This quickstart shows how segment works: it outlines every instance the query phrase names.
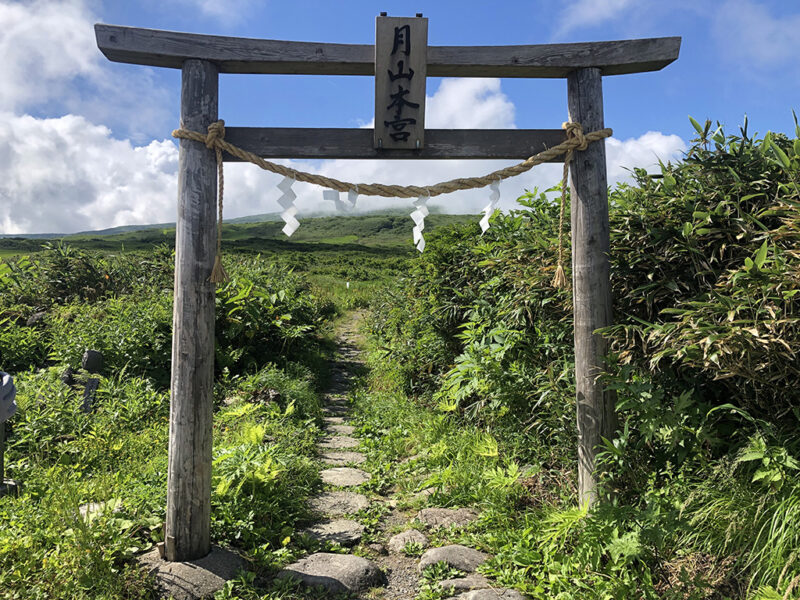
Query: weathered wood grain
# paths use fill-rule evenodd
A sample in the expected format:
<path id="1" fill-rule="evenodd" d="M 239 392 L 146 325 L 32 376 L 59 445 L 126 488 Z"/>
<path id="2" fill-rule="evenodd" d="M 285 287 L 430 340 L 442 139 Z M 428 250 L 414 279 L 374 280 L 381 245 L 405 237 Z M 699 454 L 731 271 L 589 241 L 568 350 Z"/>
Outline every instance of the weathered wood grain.
<path id="1" fill-rule="evenodd" d="M 326 75 L 374 75 L 374 45 L 338 44 L 241 38 L 184 33 L 101 24 L 95 24 L 95 30 L 98 47 L 110 61 L 180 69 L 185 60 L 195 58 L 214 62 L 222 73 L 307 74 Z M 500 77 L 563 78 L 576 68 L 597 67 L 605 76 L 660 70 L 678 58 L 681 37 L 656 38 L 598 42 L 507 46 L 428 46 L 428 77 Z"/>
<path id="2" fill-rule="evenodd" d="M 428 23 L 426 18 L 410 18 L 379 16 L 376 20 L 375 73 L 375 111 L 373 144 L 375 148 L 393 150 L 423 148 L 425 143 L 425 117 Z"/>
<path id="3" fill-rule="evenodd" d="M 607 350 L 606 340 L 594 331 L 612 324 L 612 310 L 610 284 L 609 249 L 610 245 L 605 144 L 603 140 L 590 144 L 587 150 L 575 153 L 571 165 L 572 272 L 573 286 L 575 366 L 577 405 L 579 480 L 580 500 L 592 502 L 596 499 L 595 458 L 602 436 L 610 439 L 615 428 L 613 399 L 597 379 L 603 369 Z M 604 128 L 601 70 L 593 68 L 576 70 L 568 78 L 568 104 L 570 120 L 581 123 L 586 131 Z"/>
<path id="4" fill-rule="evenodd" d="M 208 281 L 214 261 L 216 237 L 216 165 L 214 152 L 193 141 L 181 140 L 179 152 L 178 205 L 176 241 L 168 481 L 165 541 L 167 561 L 185 561 L 202 557 L 210 552 L 210 512 L 211 480 L 215 285 Z M 189 59 L 183 66 L 181 96 L 181 126 L 203 131 L 218 118 L 218 71 L 213 63 Z"/>
<path id="5" fill-rule="evenodd" d="M 419 150 L 378 150 L 373 147 L 373 129 L 270 128 L 226 127 L 226 140 L 235 145 L 265 158 L 332 159 L 523 159 L 566 141 L 564 131 L 560 129 L 532 130 L 498 130 L 486 129 L 426 130 L 426 146 Z M 225 161 L 239 161 L 236 157 L 224 153 Z"/>

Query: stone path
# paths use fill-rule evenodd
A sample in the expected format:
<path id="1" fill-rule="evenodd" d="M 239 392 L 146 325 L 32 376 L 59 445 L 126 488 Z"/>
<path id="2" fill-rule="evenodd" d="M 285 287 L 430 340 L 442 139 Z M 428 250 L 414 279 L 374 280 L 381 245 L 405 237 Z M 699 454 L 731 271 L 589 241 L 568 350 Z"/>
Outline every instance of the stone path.
<path id="1" fill-rule="evenodd" d="M 332 367 L 333 375 L 329 391 L 323 395 L 324 435 L 318 442 L 321 478 L 327 489 L 310 501 L 310 509 L 320 517 L 302 532 L 324 542 L 333 542 L 351 552 L 316 552 L 286 567 L 277 575 L 279 579 L 291 578 L 313 587 L 323 587 L 329 594 L 347 593 L 354 598 L 380 598 L 384 600 L 411 600 L 417 595 L 421 571 L 427 566 L 441 561 L 461 571 L 465 576 L 441 582 L 443 588 L 466 600 L 494 599 L 519 600 L 525 599 L 519 592 L 501 588 L 475 571 L 489 556 L 475 549 L 459 545 L 447 545 L 430 548 L 429 536 L 414 527 L 433 533 L 440 528 L 463 527 L 478 518 L 478 512 L 468 508 L 457 509 L 429 508 L 408 515 L 397 509 L 397 501 L 392 498 L 366 495 L 362 487 L 370 481 L 371 475 L 363 466 L 367 459 L 359 450 L 358 430 L 348 422 L 351 410 L 348 396 L 351 378 L 363 368 L 357 343 L 357 326 L 360 315 L 354 313 L 344 323 L 337 338 L 338 356 Z M 365 526 L 357 520 L 357 513 L 375 503 L 382 503 L 388 508 L 374 533 L 365 541 Z M 362 557 L 352 554 L 355 548 Z"/>

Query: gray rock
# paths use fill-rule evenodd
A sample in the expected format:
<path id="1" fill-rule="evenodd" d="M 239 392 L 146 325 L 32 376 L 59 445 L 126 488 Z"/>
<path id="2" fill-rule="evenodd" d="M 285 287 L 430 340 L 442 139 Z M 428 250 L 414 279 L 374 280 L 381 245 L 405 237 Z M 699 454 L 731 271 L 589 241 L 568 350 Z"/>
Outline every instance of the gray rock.
<path id="1" fill-rule="evenodd" d="M 333 520 L 324 520 L 302 531 L 303 532 L 321 541 L 335 542 L 343 546 L 351 546 L 356 544 L 360 541 L 364 531 L 364 526 L 355 521 L 347 519 L 337 519 Z"/>
<path id="2" fill-rule="evenodd" d="M 318 444 L 318 447 L 326 449 L 339 449 L 354 448 L 359 446 L 359 440 L 348 436 L 324 436 Z"/>
<path id="3" fill-rule="evenodd" d="M 320 476 L 325 484 L 343 487 L 352 487 L 364 483 L 370 479 L 370 474 L 360 469 L 348 467 L 334 467 L 320 471 Z"/>
<path id="4" fill-rule="evenodd" d="M 525 596 L 516 590 L 503 588 L 496 588 L 492 589 L 482 589 L 463 593 L 453 598 L 460 600 L 525 600 Z"/>
<path id="5" fill-rule="evenodd" d="M 138 562 L 154 577 L 161 597 L 179 600 L 195 600 L 211 598 L 224 587 L 226 581 L 234 578 L 239 571 L 245 569 L 247 563 L 236 554 L 218 547 L 212 547 L 211 553 L 200 559 L 184 562 L 169 562 L 161 559 L 157 548 L 138 557 Z"/>
<path id="6" fill-rule="evenodd" d="M 320 452 L 320 458 L 323 463 L 331 465 L 340 466 L 351 464 L 361 464 L 365 462 L 366 458 L 364 455 L 358 452 L 338 451 Z"/>
<path id="7" fill-rule="evenodd" d="M 277 575 L 280 580 L 290 578 L 298 580 L 308 586 L 321 586 L 331 593 L 339 593 L 343 592 L 358 593 L 366 591 L 371 588 L 384 585 L 386 581 L 385 576 L 373 562 L 363 558 L 350 555 L 326 553 L 317 553 L 288 566 Z"/>
<path id="8" fill-rule="evenodd" d="M 333 433 L 331 434 L 350 436 L 355 430 L 355 426 L 345 425 L 341 425 L 330 425 L 326 428 L 328 432 Z"/>
<path id="9" fill-rule="evenodd" d="M 349 408 L 345 406 L 339 405 L 331 405 L 323 407 L 323 413 L 329 416 L 347 416 L 349 413 Z"/>
<path id="10" fill-rule="evenodd" d="M 389 540 L 388 545 L 389 551 L 395 554 L 401 554 L 408 543 L 412 543 L 419 544 L 422 548 L 426 548 L 428 545 L 428 538 L 422 533 L 414 529 L 410 529 L 394 536 Z"/>
<path id="11" fill-rule="evenodd" d="M 84 520 L 91 521 L 95 519 L 99 515 L 105 512 L 110 512 L 114 514 L 121 512 L 122 506 L 121 500 L 117 499 L 99 502 L 92 502 L 80 505 L 78 510 L 80 515 Z"/>
<path id="12" fill-rule="evenodd" d="M 335 516 L 339 516 L 351 513 L 355 513 L 365 508 L 369 505 L 369 501 L 364 495 L 351 492 L 341 491 L 324 492 L 311 500 L 310 505 L 311 509 L 323 515 Z"/>
<path id="13" fill-rule="evenodd" d="M 90 373 L 100 373 L 103 368 L 103 356 L 101 352 L 96 350 L 86 349 L 83 355 L 81 367 Z"/>
<path id="14" fill-rule="evenodd" d="M 422 556 L 420 560 L 419 567 L 420 571 L 431 565 L 435 564 L 439 562 L 443 562 L 456 569 L 469 573 L 474 572 L 476 568 L 485 562 L 489 557 L 485 554 L 477 550 L 461 545 L 449 545 L 441 547 L 428 549 Z"/>
<path id="15" fill-rule="evenodd" d="M 452 509 L 438 508 L 428 508 L 420 511 L 416 518 L 428 527 L 435 528 L 454 526 L 462 527 L 477 519 L 479 514 L 474 510 L 469 508 Z"/>
<path id="16" fill-rule="evenodd" d="M 30 327 L 38 324 L 43 321 L 47 314 L 46 311 L 41 311 L 33 313 L 29 316 L 26 322 L 26 326 Z"/>
<path id="17" fill-rule="evenodd" d="M 339 425 L 344 423 L 344 418 L 342 417 L 324 417 L 323 420 L 326 425 Z"/>
<path id="18" fill-rule="evenodd" d="M 492 584 L 487 578 L 482 575 L 474 573 L 464 577 L 445 580 L 440 582 L 440 585 L 443 590 L 453 592 L 458 592 L 490 588 Z"/>
<path id="19" fill-rule="evenodd" d="M 368 543 L 368 548 L 379 555 L 387 555 L 388 553 L 386 548 L 383 544 L 377 543 Z"/>

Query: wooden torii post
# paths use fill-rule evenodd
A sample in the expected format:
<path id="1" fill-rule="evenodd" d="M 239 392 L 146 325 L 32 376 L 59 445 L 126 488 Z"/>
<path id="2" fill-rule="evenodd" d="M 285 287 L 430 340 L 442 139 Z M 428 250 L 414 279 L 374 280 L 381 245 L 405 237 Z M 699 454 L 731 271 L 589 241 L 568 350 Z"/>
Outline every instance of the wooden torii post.
<path id="1" fill-rule="evenodd" d="M 166 524 L 166 559 L 179 562 L 202 557 L 210 551 L 210 518 L 214 336 L 214 285 L 209 282 L 216 241 L 215 214 L 216 173 L 214 152 L 194 141 L 180 140 L 168 485 Z M 182 70 L 181 126 L 203 132 L 218 119 L 218 73 L 376 76 L 376 50 L 374 45 L 314 43 L 212 36 L 97 24 L 95 28 L 98 47 L 110 61 Z M 580 497 L 589 503 L 595 499 L 594 462 L 600 438 L 613 435 L 614 411 L 610 396 L 597 381 L 607 350 L 606 341 L 594 331 L 612 324 L 609 272 L 609 229 L 605 146 L 599 141 L 574 154 L 571 171 L 572 259 Z M 604 128 L 602 77 L 659 70 L 677 59 L 681 41 L 678 37 L 603 42 L 505 46 L 425 46 L 427 76 L 452 77 L 566 78 L 569 119 L 582 124 L 586 132 Z M 564 130 L 455 130 L 421 129 L 425 139 L 387 148 L 371 129 L 264 128 L 227 127 L 226 141 L 266 158 L 361 159 L 522 159 L 565 141 Z M 238 160 L 226 154 L 225 161 Z"/>

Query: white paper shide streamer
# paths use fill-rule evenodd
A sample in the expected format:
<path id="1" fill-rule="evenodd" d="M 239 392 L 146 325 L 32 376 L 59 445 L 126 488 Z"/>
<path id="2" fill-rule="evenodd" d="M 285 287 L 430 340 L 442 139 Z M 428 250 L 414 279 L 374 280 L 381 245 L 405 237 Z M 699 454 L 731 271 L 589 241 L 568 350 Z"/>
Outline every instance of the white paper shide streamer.
<path id="1" fill-rule="evenodd" d="M 426 206 L 430 196 L 420 196 L 414 203 L 415 209 L 410 215 L 415 224 L 413 230 L 413 241 L 418 251 L 423 252 L 426 244 L 422 233 L 424 229 L 424 218 L 429 215 L 429 210 Z"/>
<path id="2" fill-rule="evenodd" d="M 338 212 L 351 212 L 355 208 L 358 196 L 357 188 L 348 191 L 347 200 L 343 201 L 340 197 L 340 193 L 337 191 L 328 189 L 323 191 L 323 199 L 327 201 L 333 201 Z"/>
<path id="3" fill-rule="evenodd" d="M 500 194 L 499 189 L 499 180 L 491 182 L 490 187 L 491 192 L 489 196 L 490 203 L 483 209 L 484 215 L 479 224 L 484 234 L 489 228 L 489 219 L 496 209 L 499 203 Z"/>
<path id="4" fill-rule="evenodd" d="M 286 177 L 276 186 L 282 191 L 282 195 L 278 198 L 278 202 L 284 210 L 280 216 L 284 220 L 285 225 L 282 230 L 287 237 L 291 237 L 294 232 L 299 228 L 300 222 L 296 219 L 297 209 L 295 202 L 297 195 L 292 189 L 295 180 L 290 177 Z"/>

